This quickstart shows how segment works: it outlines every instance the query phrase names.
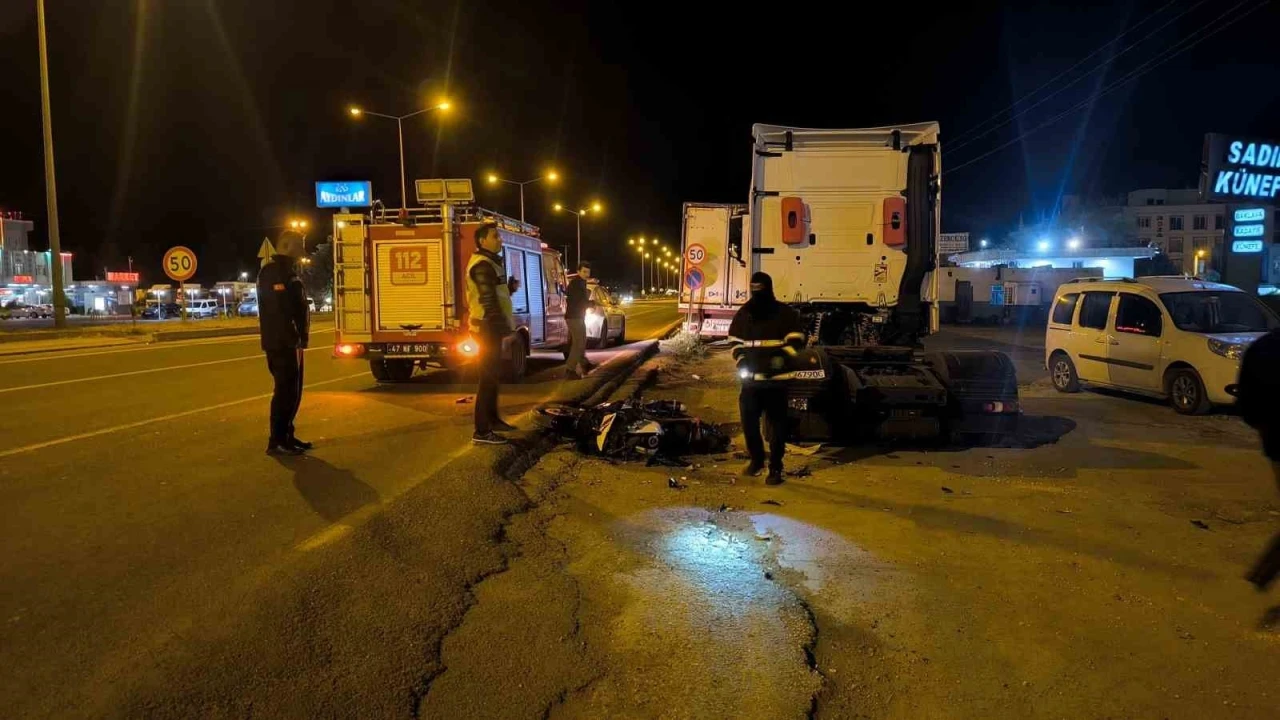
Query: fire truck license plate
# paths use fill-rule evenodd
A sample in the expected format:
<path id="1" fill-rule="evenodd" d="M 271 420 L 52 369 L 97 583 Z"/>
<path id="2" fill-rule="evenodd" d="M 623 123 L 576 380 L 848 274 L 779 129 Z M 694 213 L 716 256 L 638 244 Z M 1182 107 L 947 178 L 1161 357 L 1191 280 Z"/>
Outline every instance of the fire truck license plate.
<path id="1" fill-rule="evenodd" d="M 387 345 L 386 354 L 391 355 L 427 355 L 432 354 L 432 347 L 430 344 L 410 343 L 405 343 L 401 344 L 391 344 Z"/>

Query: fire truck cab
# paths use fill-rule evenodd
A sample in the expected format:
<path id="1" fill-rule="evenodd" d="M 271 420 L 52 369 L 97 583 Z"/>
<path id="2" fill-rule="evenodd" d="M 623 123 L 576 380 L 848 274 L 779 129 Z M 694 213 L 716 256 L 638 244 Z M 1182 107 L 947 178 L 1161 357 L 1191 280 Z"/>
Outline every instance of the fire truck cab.
<path id="1" fill-rule="evenodd" d="M 475 358 L 481 348 L 468 329 L 465 272 L 475 248 L 475 233 L 483 224 L 496 224 L 502 236 L 507 277 L 519 281 L 512 301 L 517 330 L 503 342 L 504 374 L 509 381 L 524 376 L 531 349 L 566 349 L 570 340 L 564 316 L 566 288 L 565 272 L 559 254 L 541 242 L 539 228 L 480 208 L 469 202 L 441 202 L 403 211 L 374 208 L 370 214 L 339 213 L 333 217 L 335 357 L 367 360 L 374 377 L 381 382 L 408 382 L 416 368 L 460 366 Z"/>

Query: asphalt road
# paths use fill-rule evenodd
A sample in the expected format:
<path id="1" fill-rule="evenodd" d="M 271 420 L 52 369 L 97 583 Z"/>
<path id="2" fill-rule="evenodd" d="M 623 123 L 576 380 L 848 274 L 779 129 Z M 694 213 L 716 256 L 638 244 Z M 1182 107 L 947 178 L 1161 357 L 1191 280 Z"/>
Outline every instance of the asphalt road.
<path id="1" fill-rule="evenodd" d="M 364 363 L 330 358 L 331 327 L 317 326 L 308 355 L 299 435 L 318 444 L 308 459 L 278 460 L 264 456 L 270 379 L 253 337 L 0 358 L 0 632 L 0 695 L 12 717 L 243 714 L 306 716 L 335 713 L 383 717 L 411 713 L 413 692 L 431 675 L 438 639 L 464 609 L 467 588 L 503 561 L 496 537 L 502 518 L 525 502 L 509 484 L 493 478 L 491 448 L 471 449 L 471 385 L 447 373 L 431 373 L 403 386 L 377 386 Z M 533 406 L 567 389 L 554 356 L 535 356 L 527 382 L 503 388 L 503 411 L 523 427 Z M 629 341 L 649 337 L 677 319 L 674 302 L 628 307 Z M 600 362 L 627 348 L 590 353 Z"/>

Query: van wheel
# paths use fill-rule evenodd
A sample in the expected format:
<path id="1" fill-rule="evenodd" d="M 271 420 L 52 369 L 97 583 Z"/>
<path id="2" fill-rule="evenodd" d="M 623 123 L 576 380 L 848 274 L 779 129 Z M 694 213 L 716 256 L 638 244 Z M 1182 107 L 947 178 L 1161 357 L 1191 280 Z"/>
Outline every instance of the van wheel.
<path id="1" fill-rule="evenodd" d="M 1065 393 L 1075 393 L 1080 391 L 1079 379 L 1073 363 L 1068 355 L 1063 352 L 1056 352 L 1051 357 L 1050 364 L 1051 380 L 1056 390 Z"/>
<path id="2" fill-rule="evenodd" d="M 1207 413 L 1211 408 L 1204 386 L 1197 372 L 1188 368 L 1182 368 L 1174 371 L 1169 374 L 1167 381 L 1168 392 L 1171 405 L 1179 414 L 1190 415 L 1201 415 Z"/>
<path id="3" fill-rule="evenodd" d="M 529 350 L 529 345 L 522 334 L 517 334 L 513 342 L 512 355 L 510 359 L 504 363 L 503 380 L 507 382 L 518 382 L 526 375 Z"/>

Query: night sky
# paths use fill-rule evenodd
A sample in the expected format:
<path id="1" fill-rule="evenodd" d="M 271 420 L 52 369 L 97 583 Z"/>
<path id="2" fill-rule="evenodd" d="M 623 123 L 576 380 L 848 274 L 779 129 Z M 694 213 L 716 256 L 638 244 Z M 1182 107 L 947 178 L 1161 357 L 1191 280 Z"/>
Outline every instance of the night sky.
<path id="1" fill-rule="evenodd" d="M 552 202 L 602 201 L 606 216 L 583 221 L 584 253 L 609 280 L 636 275 L 635 261 L 624 252 L 627 236 L 645 233 L 678 243 L 681 201 L 746 202 L 753 121 L 816 127 L 855 127 L 938 120 L 943 128 L 943 230 L 992 234 L 1049 215 L 1061 194 L 1113 195 L 1139 187 L 1194 187 L 1203 133 L 1217 131 L 1280 138 L 1280 88 L 1274 44 L 1280 13 L 1275 2 L 1223 0 L 977 4 L 928 15 L 918 3 L 864 11 L 862 3 L 782 4 L 717 11 L 690 3 L 628 3 L 371 0 L 46 0 L 63 249 L 74 252 L 78 280 L 121 268 L 130 254 L 148 282 L 162 282 L 158 257 L 169 245 L 187 244 L 202 256 L 198 280 L 208 284 L 254 267 L 257 244 L 294 213 L 325 226 L 325 215 L 312 207 L 314 180 L 372 179 L 376 195 L 395 205 L 399 195 L 395 122 L 346 115 L 350 103 L 388 114 L 408 113 L 446 94 L 457 112 L 406 121 L 408 177 L 481 177 L 489 169 L 522 180 L 555 166 L 566 182 L 527 188 L 528 215 L 553 245 L 573 242 L 573 217 L 551 214 Z M 44 242 L 44 195 L 34 0 L 0 2 L 0 66 L 6 69 L 1 119 L 0 208 L 23 211 L 37 223 L 37 247 Z M 478 182 L 481 205 L 515 216 L 519 210 L 515 187 L 492 190 Z M 1079 81 L 983 138 L 970 136 L 1013 114 L 1078 77 Z M 1257 11 L 1159 66 L 1161 57 L 1260 6 Z M 1144 64 L 1151 72 L 1098 95 Z M 1021 134 L 1083 102 L 1060 120 L 1020 138 Z M 1071 71 L 1072 66 L 1128 29 L 1128 33 Z M 1068 70 L 1040 95 L 1016 101 Z"/>

